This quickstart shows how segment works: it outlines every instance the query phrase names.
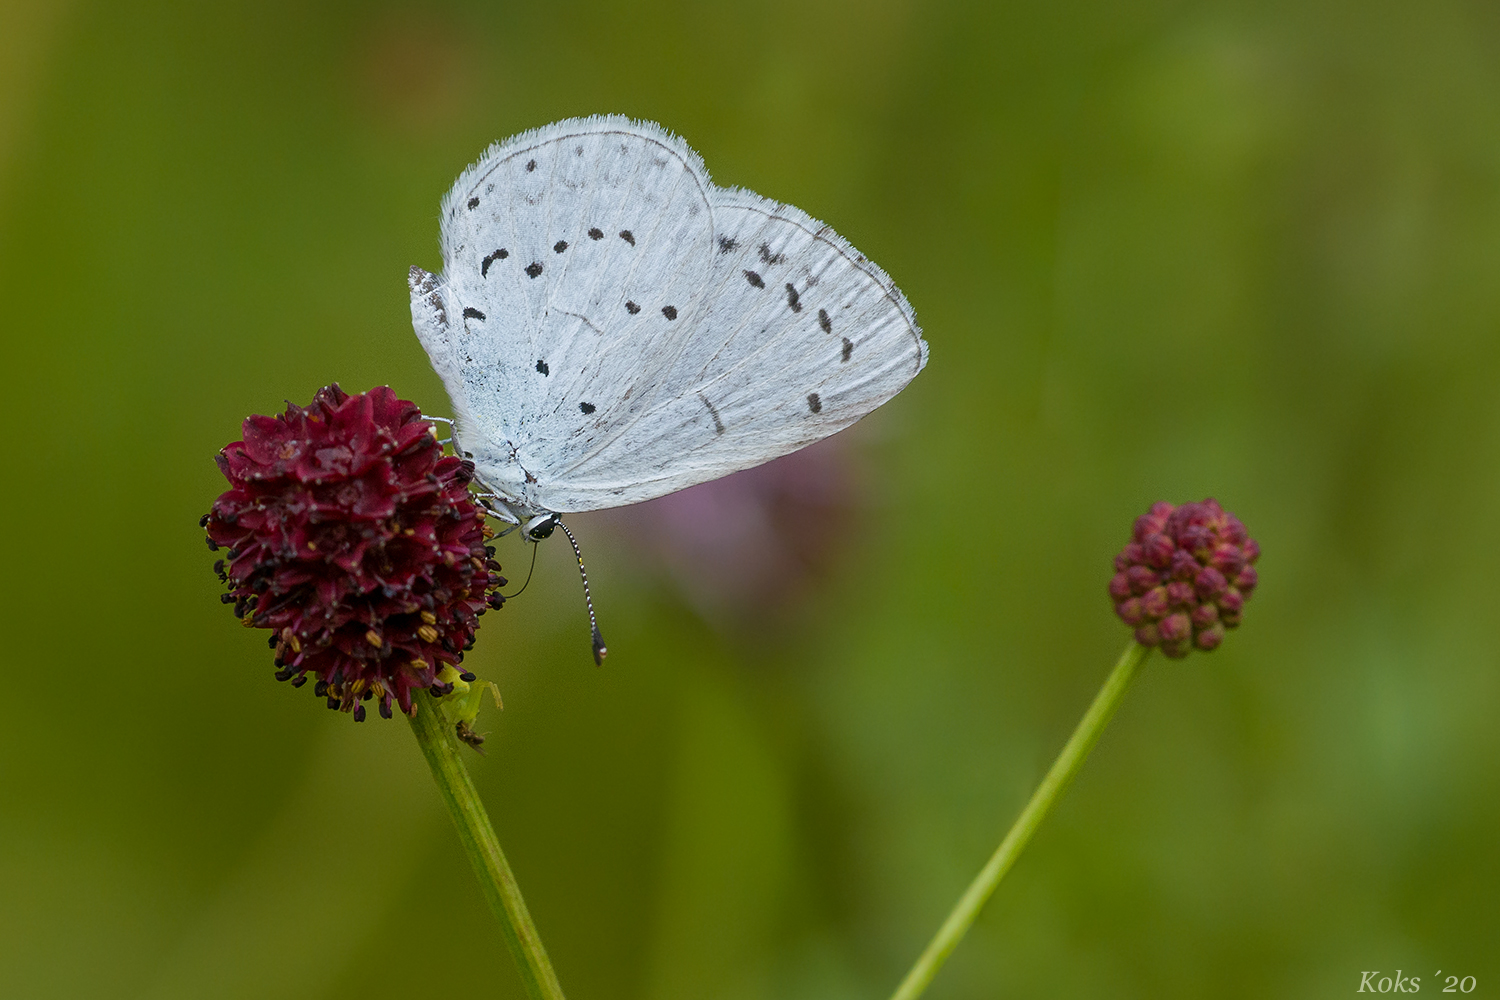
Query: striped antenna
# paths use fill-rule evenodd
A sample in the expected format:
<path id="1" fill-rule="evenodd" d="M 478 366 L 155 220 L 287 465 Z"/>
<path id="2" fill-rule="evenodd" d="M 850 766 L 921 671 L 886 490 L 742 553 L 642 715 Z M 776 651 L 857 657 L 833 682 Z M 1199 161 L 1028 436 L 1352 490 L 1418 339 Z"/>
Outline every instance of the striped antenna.
<path id="1" fill-rule="evenodd" d="M 601 665 L 608 652 L 598 626 L 594 607 L 592 603 L 586 571 L 580 548 L 568 527 L 559 519 L 555 519 L 555 524 L 563 530 L 574 551 L 583 585 L 592 634 L 592 652 L 597 666 Z"/>

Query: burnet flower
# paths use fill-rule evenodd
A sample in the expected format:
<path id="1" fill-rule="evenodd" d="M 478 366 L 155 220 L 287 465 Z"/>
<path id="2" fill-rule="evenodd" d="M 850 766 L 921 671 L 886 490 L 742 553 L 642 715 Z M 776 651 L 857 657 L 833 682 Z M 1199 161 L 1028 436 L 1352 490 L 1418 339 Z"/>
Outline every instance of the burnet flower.
<path id="1" fill-rule="evenodd" d="M 1109 584 L 1109 592 L 1121 621 L 1135 628 L 1136 641 L 1147 647 L 1159 646 L 1167 657 L 1182 658 L 1194 647 L 1209 652 L 1222 642 L 1226 630 L 1240 625 L 1245 601 L 1251 596 L 1258 580 L 1254 565 L 1261 551 L 1238 518 L 1212 499 L 1176 506 L 1160 501 L 1135 522 L 1133 539 L 1115 559 L 1116 572 Z"/>
<path id="2" fill-rule="evenodd" d="M 289 404 L 282 416 L 250 416 L 243 423 L 243 438 L 222 449 L 216 460 L 230 484 L 203 520 L 210 548 L 229 550 L 214 566 L 228 590 L 222 599 L 247 626 L 270 629 L 278 679 L 300 686 L 313 676 L 317 695 L 362 722 L 365 701 L 376 700 L 383 717 L 392 717 L 392 702 L 414 715 L 413 690 L 452 691 L 439 677 L 445 666 L 457 666 L 473 642 L 480 614 L 501 606 L 499 566 L 485 542 L 491 533 L 468 490 L 473 465 L 444 453 L 433 428 L 414 403 L 398 399 L 387 386 L 351 396 L 334 384 L 319 391 L 308 408 Z"/>

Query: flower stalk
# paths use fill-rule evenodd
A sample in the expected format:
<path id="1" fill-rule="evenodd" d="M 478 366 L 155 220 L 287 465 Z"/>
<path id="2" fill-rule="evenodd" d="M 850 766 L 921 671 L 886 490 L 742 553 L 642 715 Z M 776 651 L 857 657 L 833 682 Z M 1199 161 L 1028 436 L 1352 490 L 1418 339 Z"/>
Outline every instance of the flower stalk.
<path id="1" fill-rule="evenodd" d="M 498 841 L 487 814 L 459 754 L 458 742 L 434 698 L 421 698 L 409 722 L 431 770 L 483 892 L 502 929 L 507 944 L 515 960 L 528 996 L 534 1000 L 564 1000 L 562 991 L 512 871 Z"/>
<path id="2" fill-rule="evenodd" d="M 894 994 L 891 1000 L 914 1000 L 924 992 L 1029 842 L 1033 834 L 1081 768 L 1151 650 L 1138 642 L 1130 643 L 1038 788 L 983 869 L 979 872 Z"/>

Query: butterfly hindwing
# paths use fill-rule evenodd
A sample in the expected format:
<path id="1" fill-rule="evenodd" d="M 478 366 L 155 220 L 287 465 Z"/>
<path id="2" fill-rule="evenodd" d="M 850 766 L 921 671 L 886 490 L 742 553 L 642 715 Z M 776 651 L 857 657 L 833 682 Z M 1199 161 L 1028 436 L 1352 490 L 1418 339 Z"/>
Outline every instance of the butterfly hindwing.
<path id="1" fill-rule="evenodd" d="M 711 201 L 714 217 L 713 271 L 701 310 L 693 319 L 693 332 L 664 378 L 654 406 L 562 473 L 566 490 L 547 497 L 551 509 L 576 510 L 636 502 L 753 466 L 817 441 L 857 421 L 904 387 L 926 362 L 926 348 L 909 305 L 884 273 L 823 224 L 796 209 L 744 191 L 715 189 Z"/>
<path id="2" fill-rule="evenodd" d="M 472 452 L 482 481 L 526 508 L 559 512 L 595 509 L 645 500 L 773 459 L 845 428 L 902 389 L 925 363 L 927 350 L 909 305 L 884 273 L 825 225 L 798 210 L 745 191 L 714 187 L 693 150 L 657 125 L 610 116 L 561 122 L 498 144 L 462 175 L 443 203 L 443 276 L 412 271 L 412 310 L 417 332 L 454 401 L 462 447 Z"/>

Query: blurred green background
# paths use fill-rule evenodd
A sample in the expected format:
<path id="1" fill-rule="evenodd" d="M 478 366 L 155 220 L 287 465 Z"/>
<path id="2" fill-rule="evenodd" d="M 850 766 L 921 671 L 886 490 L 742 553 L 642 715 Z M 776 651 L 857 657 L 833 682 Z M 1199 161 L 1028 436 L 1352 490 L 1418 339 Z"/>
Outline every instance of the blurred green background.
<path id="1" fill-rule="evenodd" d="M 1127 639 L 1104 596 L 1112 556 L 1151 501 L 1217 497 L 1243 518 L 1266 552 L 1246 623 L 1215 655 L 1152 662 L 1077 782 L 931 990 L 930 997 L 1324 997 L 1356 992 L 1362 971 L 1475 975 L 1480 996 L 1500 988 L 1500 699 L 1496 647 L 1500 465 L 1500 14 L 1482 1 L 925 3 L 801 0 L 750 5 L 5 2 L 0 7 L 0 268 L 12 455 L 5 474 L 3 607 L 11 696 L 0 734 L 0 997 L 519 997 L 519 984 L 404 722 L 355 724 L 274 680 L 266 643 L 223 610 L 196 520 L 224 485 L 210 458 L 250 412 L 273 412 L 334 379 L 353 392 L 384 382 L 438 415 L 448 404 L 409 327 L 406 267 L 436 268 L 438 198 L 489 141 L 566 116 L 609 111 L 662 121 L 700 150 L 716 179 L 806 207 L 883 265 L 909 295 L 933 349 L 929 368 L 839 451 L 861 471 L 816 574 L 752 605 L 707 614 L 620 518 L 579 518 L 611 658 L 595 670 L 567 549 L 547 544 L 531 591 L 488 619 L 468 665 L 501 684 L 507 710 L 480 718 L 490 753 L 470 763 L 571 998 L 867 998 L 887 995 L 1016 813 Z M 524 550 L 507 542 L 499 556 L 516 579 Z"/>

